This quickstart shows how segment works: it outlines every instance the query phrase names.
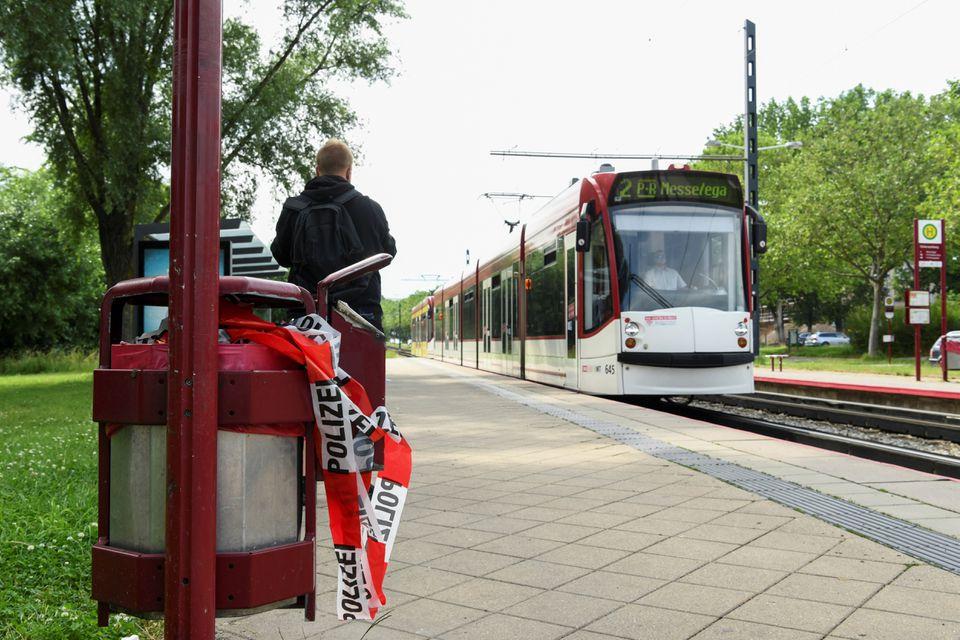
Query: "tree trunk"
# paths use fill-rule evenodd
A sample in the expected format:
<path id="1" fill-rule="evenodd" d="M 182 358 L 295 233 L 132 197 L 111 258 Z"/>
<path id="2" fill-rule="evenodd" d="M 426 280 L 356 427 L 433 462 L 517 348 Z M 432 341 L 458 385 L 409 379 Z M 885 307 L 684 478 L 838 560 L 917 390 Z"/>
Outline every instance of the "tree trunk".
<path id="1" fill-rule="evenodd" d="M 882 298 L 884 277 L 871 282 L 873 291 L 873 299 L 870 328 L 868 344 L 868 356 L 876 356 L 879 352 L 880 319 L 882 312 Z"/>
<path id="2" fill-rule="evenodd" d="M 98 228 L 101 251 L 101 257 L 104 268 L 106 286 L 110 287 L 120 281 L 134 277 L 133 234 L 132 217 L 121 211 L 114 211 L 98 217 Z"/>

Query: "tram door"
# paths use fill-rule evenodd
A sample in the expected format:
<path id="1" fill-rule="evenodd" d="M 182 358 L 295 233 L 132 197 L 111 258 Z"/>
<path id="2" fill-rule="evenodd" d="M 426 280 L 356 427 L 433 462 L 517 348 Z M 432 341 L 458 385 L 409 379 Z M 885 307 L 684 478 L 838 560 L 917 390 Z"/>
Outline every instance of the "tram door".
<path id="1" fill-rule="evenodd" d="M 452 337 L 451 322 L 453 314 L 453 301 L 449 298 L 446 302 L 446 308 L 443 314 L 443 359 L 446 360 L 452 356 Z"/>
<path id="2" fill-rule="evenodd" d="M 482 350 L 484 354 L 491 354 L 491 295 L 490 280 L 483 281 L 482 298 L 482 313 L 481 324 Z"/>
<path id="3" fill-rule="evenodd" d="M 461 296 L 457 295 L 452 298 L 451 303 L 452 308 L 451 321 L 452 338 L 451 342 L 454 353 L 454 360 L 461 365 L 463 364 L 461 344 L 460 344 L 462 332 L 460 308 L 460 304 Z"/>
<path id="4" fill-rule="evenodd" d="M 566 318 L 565 328 L 566 334 L 566 354 L 564 370 L 566 374 L 565 381 L 565 387 L 579 389 L 579 378 L 577 327 L 576 273 L 577 255 L 575 250 L 576 242 L 575 234 L 570 234 L 565 239 L 563 247 L 566 247 L 565 254 L 565 286 Z"/>
<path id="5" fill-rule="evenodd" d="M 512 326 L 511 319 L 513 311 L 513 299 L 512 290 L 514 283 L 512 275 L 512 271 L 508 269 L 502 272 L 501 294 L 502 298 L 502 317 L 501 344 L 508 372 L 510 367 L 509 363 L 512 352 Z"/>

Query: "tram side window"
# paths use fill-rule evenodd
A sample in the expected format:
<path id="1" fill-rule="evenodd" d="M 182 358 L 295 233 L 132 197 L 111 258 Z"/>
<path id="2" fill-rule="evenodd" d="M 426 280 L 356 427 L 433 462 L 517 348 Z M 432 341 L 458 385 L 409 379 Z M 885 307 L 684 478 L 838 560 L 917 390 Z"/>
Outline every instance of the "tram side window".
<path id="1" fill-rule="evenodd" d="M 610 279 L 610 270 L 604 229 L 604 225 L 598 220 L 592 226 L 591 236 L 588 251 L 584 253 L 584 316 L 583 323 L 585 331 L 590 331 L 600 326 L 612 315 L 612 299 Z"/>
<path id="2" fill-rule="evenodd" d="M 464 292 L 463 305 L 463 333 L 462 338 L 465 340 L 472 340 L 476 338 L 476 310 L 475 287 L 471 287 Z"/>
<path id="3" fill-rule="evenodd" d="M 552 244 L 545 253 L 543 248 L 531 251 L 527 265 L 527 276 L 532 283 L 527 295 L 527 335 L 531 337 L 563 337 L 565 316 L 564 293 L 564 275 L 563 264 L 556 259 L 558 248 L 562 253 L 562 248 Z"/>

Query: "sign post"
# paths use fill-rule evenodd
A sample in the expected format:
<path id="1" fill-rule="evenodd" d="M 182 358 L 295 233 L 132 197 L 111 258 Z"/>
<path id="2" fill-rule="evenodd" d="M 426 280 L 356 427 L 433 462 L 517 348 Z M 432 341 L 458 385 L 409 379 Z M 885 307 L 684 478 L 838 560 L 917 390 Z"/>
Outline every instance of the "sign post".
<path id="1" fill-rule="evenodd" d="M 894 339 L 892 321 L 894 317 L 894 298 L 891 296 L 887 296 L 884 301 L 885 309 L 884 314 L 888 324 L 888 334 L 883 336 L 883 342 L 887 343 L 888 349 L 888 364 L 892 364 L 892 350 Z"/>
<path id="2" fill-rule="evenodd" d="M 930 293 L 925 290 L 915 289 L 907 292 L 906 322 L 914 327 L 914 341 L 916 376 L 917 381 L 921 381 L 921 343 L 920 334 L 922 326 L 930 323 Z M 918 273 L 915 273 L 915 282 L 919 280 Z"/>
<path id="3" fill-rule="evenodd" d="M 166 545 L 164 604 L 165 640 L 213 640 L 215 635 L 218 384 L 218 319 L 221 74 L 221 0 L 176 0 L 174 26 L 173 101 L 173 131 L 171 169 L 171 220 L 169 333 L 170 343 L 168 390 Z"/>
<path id="4" fill-rule="evenodd" d="M 945 244 L 945 221 L 941 219 L 934 219 L 922 220 L 914 219 L 915 264 L 914 269 L 914 289 L 919 289 L 920 283 L 919 269 L 924 268 L 940 268 L 940 282 L 941 312 L 940 333 L 942 337 L 947 334 L 946 287 Z M 917 362 L 917 379 L 919 380 L 920 353 L 919 328 L 915 328 L 915 346 Z M 942 340 L 941 347 L 941 367 L 943 380 L 947 380 L 947 371 L 945 357 L 945 345 Z"/>

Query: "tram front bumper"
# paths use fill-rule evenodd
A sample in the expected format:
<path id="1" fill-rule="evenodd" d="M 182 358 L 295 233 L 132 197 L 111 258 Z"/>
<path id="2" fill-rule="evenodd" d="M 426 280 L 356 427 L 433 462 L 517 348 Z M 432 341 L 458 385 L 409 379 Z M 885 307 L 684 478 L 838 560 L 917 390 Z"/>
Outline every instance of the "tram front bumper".
<path id="1" fill-rule="evenodd" d="M 752 393 L 754 389 L 753 373 L 754 369 L 752 357 L 746 362 L 715 366 L 684 366 L 684 360 L 678 357 L 686 354 L 661 354 L 674 357 L 674 364 L 665 363 L 656 365 L 631 363 L 627 358 L 618 358 L 621 363 L 624 395 L 670 396 L 675 395 L 711 395 L 735 393 Z"/>

